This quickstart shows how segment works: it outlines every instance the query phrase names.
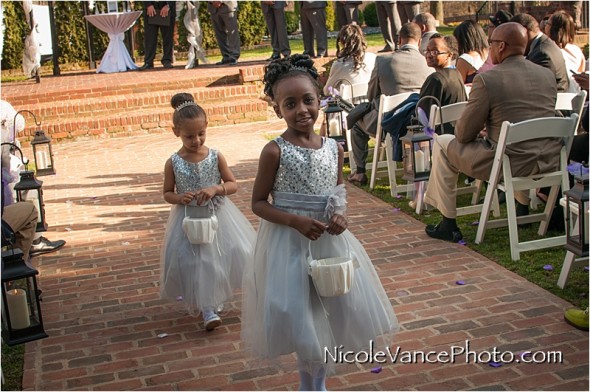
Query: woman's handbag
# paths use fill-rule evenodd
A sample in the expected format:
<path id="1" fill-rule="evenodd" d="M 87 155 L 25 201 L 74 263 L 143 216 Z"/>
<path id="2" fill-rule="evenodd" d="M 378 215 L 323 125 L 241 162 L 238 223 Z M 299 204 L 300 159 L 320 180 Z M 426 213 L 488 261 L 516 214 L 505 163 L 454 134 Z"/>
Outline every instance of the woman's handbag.
<path id="1" fill-rule="evenodd" d="M 202 244 L 208 244 L 213 242 L 218 226 L 218 220 L 214 213 L 210 218 L 193 218 L 186 215 L 187 207 L 185 205 L 185 216 L 182 222 L 182 227 L 190 243 L 195 245 Z"/>
<path id="2" fill-rule="evenodd" d="M 355 264 L 349 249 L 348 256 L 343 256 L 318 259 L 312 259 L 310 263 L 308 272 L 311 277 L 319 295 L 323 297 L 333 297 L 343 295 L 348 293 L 353 285 Z M 311 242 L 310 244 L 310 255 L 311 253 Z"/>

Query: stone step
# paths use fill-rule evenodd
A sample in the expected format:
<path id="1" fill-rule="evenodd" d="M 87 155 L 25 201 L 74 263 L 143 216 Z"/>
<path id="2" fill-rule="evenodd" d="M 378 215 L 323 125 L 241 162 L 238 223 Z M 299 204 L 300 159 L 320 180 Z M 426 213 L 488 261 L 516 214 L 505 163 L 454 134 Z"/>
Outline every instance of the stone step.
<path id="1" fill-rule="evenodd" d="M 131 108 L 133 110 L 121 112 L 103 113 L 99 115 L 59 118 L 43 121 L 41 128 L 51 137 L 54 142 L 60 142 L 87 139 L 138 135 L 171 131 L 173 110 L 168 103 L 166 107 L 145 109 Z M 208 102 L 201 105 L 207 114 L 209 127 L 253 122 L 269 120 L 268 104 L 263 100 L 255 98 L 232 99 L 232 98 L 224 102 Z M 35 128 L 32 123 L 18 137 L 24 147 L 29 145 L 35 133 Z"/>
<path id="2" fill-rule="evenodd" d="M 91 117 L 109 115 L 132 114 L 139 109 L 144 110 L 151 109 L 155 111 L 166 111 L 171 110 L 170 101 L 171 97 L 180 91 L 192 93 L 196 102 L 202 105 L 207 104 L 215 104 L 237 100 L 252 99 L 258 99 L 260 95 L 259 87 L 252 85 L 233 85 L 217 87 L 191 87 L 185 86 L 168 89 L 155 89 L 150 91 L 128 94 L 124 93 L 121 89 L 112 92 L 109 96 L 96 95 L 86 98 L 71 98 L 62 100 L 58 99 L 48 102 L 44 102 L 34 105 L 34 112 L 38 120 L 44 124 L 58 120 L 63 122 L 67 119 L 80 119 L 80 117 Z M 75 96 L 75 92 L 70 93 Z"/>

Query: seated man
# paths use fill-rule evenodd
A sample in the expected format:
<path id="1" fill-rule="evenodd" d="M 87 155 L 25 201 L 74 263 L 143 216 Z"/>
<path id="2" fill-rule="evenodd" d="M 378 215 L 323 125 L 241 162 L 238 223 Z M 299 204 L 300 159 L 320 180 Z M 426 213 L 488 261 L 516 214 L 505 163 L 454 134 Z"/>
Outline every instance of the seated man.
<path id="1" fill-rule="evenodd" d="M 51 241 L 35 232 L 38 219 L 38 213 L 36 208 L 32 202 L 18 202 L 4 206 L 5 197 L 2 197 L 2 224 L 3 238 L 2 246 L 18 248 L 22 250 L 24 260 L 29 260 L 29 256 L 52 252 L 57 250 L 65 245 L 64 240 Z M 14 237 L 12 239 L 4 238 L 13 233 Z"/>
<path id="2" fill-rule="evenodd" d="M 556 76 L 549 70 L 524 59 L 527 42 L 526 29 L 516 22 L 502 23 L 493 32 L 490 41 L 490 55 L 496 67 L 475 77 L 468 102 L 463 114 L 456 124 L 455 135 L 440 135 L 434 140 L 432 169 L 424 201 L 438 209 L 444 217 L 441 223 L 426 226 L 426 233 L 431 237 L 456 242 L 462 239 L 462 234 L 456 223 L 456 201 L 458 176 L 461 172 L 478 179 L 488 180 L 492 168 L 496 145 L 503 121 L 514 123 L 537 118 L 555 116 L 555 105 L 557 94 Z M 526 176 L 536 173 L 545 172 L 557 167 L 562 142 L 554 139 L 539 139 L 515 144 L 507 147 L 506 152 L 511 158 L 513 175 Z M 526 193 L 520 191 L 517 196 L 517 214 L 524 209 L 528 210 L 529 199 Z"/>
<path id="3" fill-rule="evenodd" d="M 363 185 L 367 183 L 368 179 L 365 173 L 366 161 L 368 154 L 368 143 L 371 135 L 375 137 L 378 118 L 379 99 L 381 94 L 392 95 L 408 92 L 415 92 L 419 91 L 425 80 L 434 70 L 428 66 L 424 57 L 419 51 L 418 46 L 420 41 L 421 33 L 419 26 L 414 23 L 407 23 L 400 29 L 400 48 L 391 54 L 378 56 L 369 81 L 367 95 L 372 104 L 372 110 L 361 119 L 352 127 L 351 136 L 352 151 L 357 168 L 356 172 L 348 177 L 348 181 Z"/>

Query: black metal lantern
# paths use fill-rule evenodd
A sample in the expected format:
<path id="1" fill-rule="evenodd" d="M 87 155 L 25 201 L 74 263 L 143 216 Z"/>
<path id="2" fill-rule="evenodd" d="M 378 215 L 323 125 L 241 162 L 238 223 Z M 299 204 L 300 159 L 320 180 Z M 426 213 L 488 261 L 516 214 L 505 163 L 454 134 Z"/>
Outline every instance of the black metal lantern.
<path id="1" fill-rule="evenodd" d="M 2 252 L 2 270 L 1 274 L 2 288 L 2 338 L 5 343 L 11 346 L 47 337 L 43 325 L 40 303 L 40 291 L 37 286 L 36 276 L 39 272 L 24 261 L 22 249 L 11 249 Z"/>
<path id="2" fill-rule="evenodd" d="M 56 174 L 54 166 L 53 155 L 51 145 L 51 139 L 46 136 L 43 130 L 37 129 L 35 135 L 31 143 L 32 146 L 37 176 L 51 175 Z"/>
<path id="3" fill-rule="evenodd" d="M 327 134 L 328 137 L 338 138 L 343 136 L 343 119 L 342 115 L 343 109 L 339 107 L 338 103 L 335 101 L 329 101 L 327 106 L 324 110 L 325 114 L 325 122 Z"/>
<path id="4" fill-rule="evenodd" d="M 42 185 L 42 181 L 37 180 L 34 175 L 34 172 L 28 170 L 20 171 L 20 180 L 14 187 L 17 201 L 25 201 L 32 202 L 37 209 L 38 217 L 36 232 L 42 232 L 47 230 L 47 226 L 44 207 L 44 203 Z"/>
<path id="5" fill-rule="evenodd" d="M 414 182 L 425 181 L 429 179 L 431 169 L 432 149 L 432 137 L 424 133 L 422 125 L 410 125 L 405 136 L 401 137 L 403 165 L 403 179 Z"/>
<path id="6" fill-rule="evenodd" d="M 588 219 L 586 216 L 589 206 L 589 181 L 588 174 L 581 177 L 575 177 L 575 184 L 573 188 L 564 192 L 566 199 L 566 249 L 580 257 L 587 257 L 589 254 L 589 244 Z"/>
<path id="7" fill-rule="evenodd" d="M 28 110 L 20 110 L 15 115 L 13 123 L 15 126 L 13 130 L 13 140 L 16 140 L 16 118 L 21 113 L 25 112 L 31 114 L 33 117 L 37 128 L 33 139 L 31 142 L 37 176 L 52 175 L 56 173 L 55 169 L 51 144 L 51 139 L 47 137 L 44 131 L 40 129 L 41 123 L 37 121 L 37 119 L 34 113 Z"/>

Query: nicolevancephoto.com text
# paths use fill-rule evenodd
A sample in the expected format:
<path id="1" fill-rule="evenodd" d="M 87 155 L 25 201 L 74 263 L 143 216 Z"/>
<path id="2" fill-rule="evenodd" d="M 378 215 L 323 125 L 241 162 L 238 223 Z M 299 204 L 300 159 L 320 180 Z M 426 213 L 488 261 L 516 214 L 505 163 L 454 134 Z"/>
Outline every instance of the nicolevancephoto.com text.
<path id="1" fill-rule="evenodd" d="M 563 363 L 563 355 L 561 351 L 526 351 L 515 353 L 508 351 L 499 351 L 496 346 L 488 350 L 476 351 L 470 349 L 470 340 L 465 340 L 463 345 L 456 345 L 450 346 L 448 351 L 437 351 L 403 350 L 399 346 L 392 350 L 389 346 L 382 350 L 376 350 L 374 341 L 370 340 L 368 351 L 346 351 L 343 346 L 324 347 L 324 363 L 377 364 L 389 363 L 393 364 L 438 363 L 507 363 Z"/>

